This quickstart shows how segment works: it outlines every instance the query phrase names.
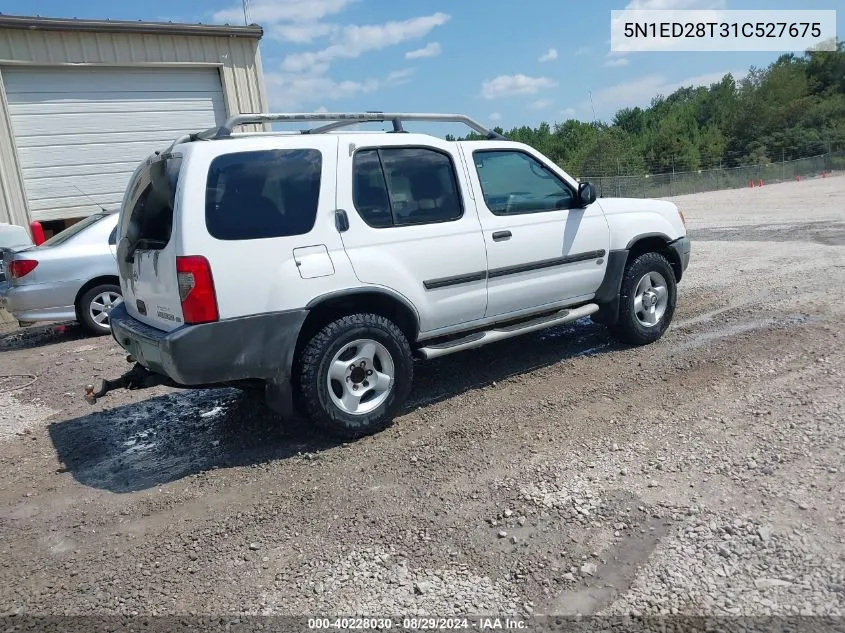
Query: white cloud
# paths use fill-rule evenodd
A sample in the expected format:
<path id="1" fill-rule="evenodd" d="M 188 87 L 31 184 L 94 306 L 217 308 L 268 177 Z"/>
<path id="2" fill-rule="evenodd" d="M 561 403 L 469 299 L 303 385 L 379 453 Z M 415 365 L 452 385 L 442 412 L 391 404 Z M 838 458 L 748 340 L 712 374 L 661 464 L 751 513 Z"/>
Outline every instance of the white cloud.
<path id="1" fill-rule="evenodd" d="M 576 110 L 573 108 L 566 108 L 560 112 L 560 115 L 565 119 L 569 119 L 574 118 L 576 114 Z"/>
<path id="2" fill-rule="evenodd" d="M 265 77 L 271 109 L 285 111 L 294 111 L 300 107 L 309 103 L 333 100 L 339 100 L 377 91 L 383 84 L 383 80 L 373 79 L 367 79 L 363 81 L 337 81 L 325 76 L 288 75 L 281 73 L 267 72 Z"/>
<path id="3" fill-rule="evenodd" d="M 545 109 L 551 106 L 553 102 L 552 100 L 547 98 L 543 98 L 535 101 L 530 104 L 529 107 L 534 110 L 540 110 Z"/>
<path id="4" fill-rule="evenodd" d="M 262 23 L 269 38 L 301 44 L 309 43 L 319 38 L 329 38 L 328 44 L 320 50 L 287 55 L 274 70 L 265 65 L 265 78 L 270 102 L 274 109 L 297 109 L 307 104 L 323 103 L 371 93 L 386 87 L 396 86 L 408 83 L 414 69 L 397 70 L 378 78 L 335 80 L 327 74 L 333 61 L 344 58 L 356 58 L 369 51 L 375 51 L 410 40 L 425 37 L 436 27 L 448 22 L 450 16 L 440 12 L 430 15 L 372 25 L 341 25 L 324 22 L 325 18 L 339 13 L 358 0 L 251 0 L 248 6 L 249 20 Z M 243 22 L 242 4 L 238 3 L 214 14 L 215 21 Z M 435 42 L 422 49 L 409 58 L 435 55 L 440 52 L 440 45 Z"/>
<path id="5" fill-rule="evenodd" d="M 626 10 L 701 10 L 724 9 L 727 3 L 726 0 L 631 0 L 625 7 Z"/>
<path id="6" fill-rule="evenodd" d="M 273 72 L 265 72 L 265 77 L 271 109 L 286 111 L 295 110 L 309 104 L 340 100 L 375 92 L 384 88 L 402 85 L 408 82 L 415 69 L 396 70 L 381 78 L 370 78 L 358 81 L 350 80 L 337 81 L 328 76 L 296 74 Z M 321 105 L 324 112 L 326 106 Z"/>
<path id="7" fill-rule="evenodd" d="M 314 22 L 342 11 L 355 0 L 310 0 L 306 2 L 302 0 L 251 0 L 248 5 L 248 21 L 263 24 L 272 24 L 282 22 Z M 213 14 L 214 21 L 238 24 L 242 23 L 244 19 L 243 5 L 239 2 L 229 8 L 218 11 Z"/>
<path id="8" fill-rule="evenodd" d="M 315 39 L 327 36 L 337 32 L 339 28 L 337 25 L 317 22 L 311 23 L 286 23 L 270 25 L 267 30 L 268 36 L 274 38 L 296 43 L 309 43 Z"/>
<path id="9" fill-rule="evenodd" d="M 482 97 L 489 100 L 516 95 L 532 95 L 543 89 L 551 88 L 557 85 L 556 81 L 547 77 L 532 77 L 521 74 L 515 75 L 501 75 L 491 80 L 483 81 L 481 93 Z"/>
<path id="10" fill-rule="evenodd" d="M 500 121 L 502 117 L 501 113 L 496 112 L 493 113 L 488 116 L 490 117 L 488 117 L 490 121 L 495 121 L 493 122 Z"/>
<path id="11" fill-rule="evenodd" d="M 323 50 L 289 55 L 283 61 L 283 69 L 289 72 L 306 72 L 316 64 L 327 64 L 337 59 L 346 58 L 356 58 L 365 52 L 379 50 L 405 41 L 424 37 L 433 29 L 444 24 L 450 19 L 449 15 L 440 12 L 427 16 L 423 16 L 401 21 L 393 21 L 378 25 L 367 25 L 363 26 L 349 25 L 342 28 L 335 36 L 332 44 Z"/>
<path id="12" fill-rule="evenodd" d="M 442 53 L 441 45 L 437 42 L 431 42 L 422 48 L 410 51 L 405 54 L 405 59 L 412 59 L 436 57 Z"/>
<path id="13" fill-rule="evenodd" d="M 606 60 L 604 65 L 607 67 L 623 67 L 628 65 L 629 61 L 627 57 L 621 56 L 608 56 L 607 60 Z"/>
<path id="14" fill-rule="evenodd" d="M 539 62 L 546 62 L 556 60 L 558 57 L 558 51 L 554 48 L 550 48 L 547 52 L 540 56 L 538 59 Z"/>
<path id="15" fill-rule="evenodd" d="M 582 56 L 587 54 L 590 53 L 591 49 L 589 46 L 582 46 L 575 50 L 574 55 L 575 56 Z"/>
<path id="16" fill-rule="evenodd" d="M 407 83 L 414 72 L 414 68 L 409 68 L 390 72 L 384 82 L 387 85 L 402 85 Z"/>
<path id="17" fill-rule="evenodd" d="M 647 106 L 653 97 L 660 95 L 667 96 L 678 89 L 684 87 L 708 86 L 721 80 L 724 75 L 730 72 L 737 79 L 744 75 L 744 71 L 727 71 L 710 73 L 691 77 L 678 81 L 672 82 L 662 75 L 649 75 L 625 82 L 597 91 L 593 93 L 593 103 L 600 118 L 611 116 L 621 108 L 639 106 Z M 588 110 L 591 106 L 588 99 L 580 104 L 582 109 Z"/>

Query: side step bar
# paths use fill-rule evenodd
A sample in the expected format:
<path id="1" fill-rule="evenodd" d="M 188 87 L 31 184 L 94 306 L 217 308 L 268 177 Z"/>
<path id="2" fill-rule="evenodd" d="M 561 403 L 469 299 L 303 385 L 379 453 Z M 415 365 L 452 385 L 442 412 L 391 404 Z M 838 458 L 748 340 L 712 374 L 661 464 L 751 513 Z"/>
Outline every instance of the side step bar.
<path id="1" fill-rule="evenodd" d="M 428 360 L 454 353 L 480 347 L 487 344 L 574 321 L 598 312 L 599 308 L 597 304 L 591 303 L 572 309 L 564 310 L 542 317 L 523 322 L 476 333 L 447 342 L 423 347 L 418 350 L 423 359 Z"/>

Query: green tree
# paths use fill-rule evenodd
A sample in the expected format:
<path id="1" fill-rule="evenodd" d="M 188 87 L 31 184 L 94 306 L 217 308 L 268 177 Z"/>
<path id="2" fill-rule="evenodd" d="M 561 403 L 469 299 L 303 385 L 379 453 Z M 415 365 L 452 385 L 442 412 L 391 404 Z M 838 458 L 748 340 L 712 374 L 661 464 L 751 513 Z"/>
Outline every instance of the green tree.
<path id="1" fill-rule="evenodd" d="M 538 149 L 576 176 L 594 177 L 693 170 L 713 167 L 753 164 L 820 154 L 833 144 L 845 142 L 845 42 L 838 41 L 836 51 L 782 55 L 766 68 L 751 67 L 747 75 L 738 81 L 729 73 L 710 86 L 682 87 L 668 95 L 655 95 L 647 108 L 627 107 L 619 110 L 609 123 L 571 120 L 553 123 L 542 122 L 537 128 L 524 125 L 500 133 Z M 472 134 L 465 138 L 480 139 L 480 135 Z"/>

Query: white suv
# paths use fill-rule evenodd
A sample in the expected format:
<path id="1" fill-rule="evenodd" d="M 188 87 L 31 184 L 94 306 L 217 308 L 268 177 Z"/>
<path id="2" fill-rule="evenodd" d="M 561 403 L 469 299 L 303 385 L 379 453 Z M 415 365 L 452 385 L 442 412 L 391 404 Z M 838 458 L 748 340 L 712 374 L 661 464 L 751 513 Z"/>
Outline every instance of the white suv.
<path id="1" fill-rule="evenodd" d="M 269 405 L 284 415 L 299 409 L 323 428 L 348 438 L 372 433 L 388 425 L 411 391 L 414 358 L 429 359 L 589 316 L 606 325 L 616 338 L 637 346 L 657 340 L 667 328 L 675 311 L 677 285 L 688 263 L 690 248 L 683 217 L 674 204 L 657 200 L 597 199 L 592 185 L 576 181 L 534 148 L 504 139 L 463 115 L 314 113 L 239 115 L 218 129 L 183 137 L 139 166 L 128 187 L 120 215 L 118 255 L 123 303 L 110 313 L 113 336 L 137 364 L 127 375 L 87 394 L 91 402 L 111 388 L 163 383 L 184 387 L 232 385 L 263 388 Z M 403 130 L 403 121 L 464 122 L 487 140 L 451 141 Z M 322 122 L 322 126 L 293 133 L 232 133 L 234 126 L 279 121 Z M 394 132 L 338 131 L 343 127 L 373 121 L 393 122 Z"/>

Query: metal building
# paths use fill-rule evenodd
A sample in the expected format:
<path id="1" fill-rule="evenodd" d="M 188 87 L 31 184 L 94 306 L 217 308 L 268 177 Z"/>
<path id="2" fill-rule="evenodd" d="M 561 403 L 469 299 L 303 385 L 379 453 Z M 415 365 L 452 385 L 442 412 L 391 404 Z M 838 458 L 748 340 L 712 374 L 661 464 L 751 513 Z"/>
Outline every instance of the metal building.
<path id="1" fill-rule="evenodd" d="M 258 46 L 263 30 L 257 25 L 239 27 L 190 24 L 64 19 L 0 15 L 0 221 L 23 225 L 37 219 L 53 230 L 97 210 L 97 205 L 117 208 L 129 177 L 140 160 L 184 133 L 222 124 L 229 115 L 268 111 Z"/>

